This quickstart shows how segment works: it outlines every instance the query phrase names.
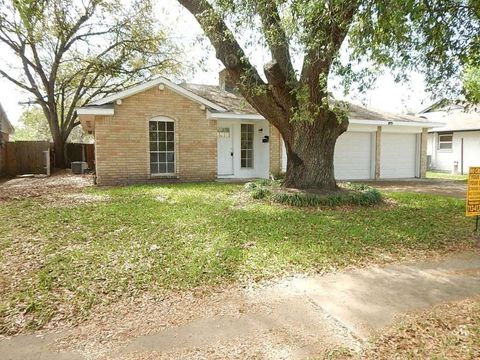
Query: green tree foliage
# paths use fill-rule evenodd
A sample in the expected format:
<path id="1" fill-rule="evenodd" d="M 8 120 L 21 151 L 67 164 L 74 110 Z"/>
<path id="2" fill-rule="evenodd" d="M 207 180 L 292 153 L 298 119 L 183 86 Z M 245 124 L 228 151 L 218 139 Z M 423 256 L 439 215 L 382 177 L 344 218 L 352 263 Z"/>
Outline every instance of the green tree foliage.
<path id="1" fill-rule="evenodd" d="M 464 90 L 467 101 L 472 104 L 480 104 L 480 67 L 468 67 L 465 72 L 464 79 Z"/>
<path id="2" fill-rule="evenodd" d="M 47 120 L 41 108 L 37 106 L 27 106 L 23 111 L 19 120 L 19 126 L 17 126 L 13 138 L 14 140 L 33 141 L 38 140 L 53 141 Z M 80 126 L 73 128 L 66 142 L 83 143 L 93 143 L 93 136 L 85 133 Z"/>
<path id="3" fill-rule="evenodd" d="M 51 141 L 51 135 L 47 120 L 41 108 L 32 106 L 30 106 L 25 108 L 21 115 L 19 120 L 19 124 L 16 128 L 13 138 L 15 140 L 23 140 L 27 141 L 34 140 L 42 140 Z"/>
<path id="4" fill-rule="evenodd" d="M 346 87 L 354 85 L 362 89 L 370 84 L 379 70 L 387 68 L 395 72 L 398 80 L 405 79 L 410 69 L 424 73 L 430 89 L 440 92 L 440 87 L 451 90 L 453 86 L 458 87 L 461 72 L 467 58 L 472 59 L 480 47 L 480 2 L 476 0 L 206 0 L 178 0 L 197 20 L 215 49 L 217 58 L 222 62 L 248 102 L 281 132 L 286 145 L 288 161 L 285 185 L 299 187 L 335 188 L 333 157 L 336 139 L 348 128 L 345 104 L 329 99 L 329 84 L 334 75 L 339 76 Z M 272 59 L 263 66 L 263 77 L 248 55 L 257 52 L 259 48 L 268 49 Z"/>
<path id="5" fill-rule="evenodd" d="M 40 106 L 47 121 L 55 145 L 57 166 L 61 167 L 65 166 L 64 145 L 72 130 L 79 124 L 76 118 L 75 109 L 95 98 L 121 90 L 127 86 L 138 84 L 159 74 L 170 74 L 180 71 L 179 57 L 180 51 L 164 31 L 155 22 L 151 0 L 133 1 L 128 6 L 123 2 L 108 0 L 89 0 L 81 1 L 59 0 L 0 0 L 0 40 L 14 56 L 16 60 L 10 67 L 4 65 L 0 70 L 1 75 L 33 96 L 31 102 Z"/>

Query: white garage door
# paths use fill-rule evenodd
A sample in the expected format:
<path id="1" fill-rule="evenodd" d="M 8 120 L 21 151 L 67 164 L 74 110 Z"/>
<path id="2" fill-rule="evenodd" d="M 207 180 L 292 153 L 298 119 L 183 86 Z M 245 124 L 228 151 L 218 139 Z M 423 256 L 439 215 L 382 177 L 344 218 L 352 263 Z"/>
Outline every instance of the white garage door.
<path id="1" fill-rule="evenodd" d="M 335 178 L 340 180 L 355 179 L 370 179 L 372 171 L 371 163 L 372 161 L 372 134 L 367 132 L 346 132 L 339 137 L 336 144 L 334 160 L 335 174 Z"/>
<path id="2" fill-rule="evenodd" d="M 382 133 L 382 140 L 380 172 L 381 178 L 411 178 L 415 177 L 416 173 L 415 169 L 416 165 L 416 134 L 404 134 Z"/>

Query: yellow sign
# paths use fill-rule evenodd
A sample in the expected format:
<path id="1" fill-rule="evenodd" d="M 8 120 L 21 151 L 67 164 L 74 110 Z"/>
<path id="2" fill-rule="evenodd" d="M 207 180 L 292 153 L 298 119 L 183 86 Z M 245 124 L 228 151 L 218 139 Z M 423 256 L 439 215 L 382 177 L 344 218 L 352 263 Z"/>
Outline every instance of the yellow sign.
<path id="1" fill-rule="evenodd" d="M 480 167 L 470 167 L 468 179 L 468 186 L 466 206 L 466 216 L 480 216 Z"/>

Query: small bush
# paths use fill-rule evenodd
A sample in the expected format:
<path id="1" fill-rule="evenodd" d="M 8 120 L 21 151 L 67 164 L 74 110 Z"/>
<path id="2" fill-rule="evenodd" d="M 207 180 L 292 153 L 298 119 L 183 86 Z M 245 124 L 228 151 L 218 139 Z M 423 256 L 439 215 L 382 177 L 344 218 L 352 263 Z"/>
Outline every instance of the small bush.
<path id="1" fill-rule="evenodd" d="M 245 189 L 251 191 L 259 187 L 256 182 L 249 182 L 245 184 Z"/>
<path id="2" fill-rule="evenodd" d="M 281 180 L 263 179 L 258 179 L 260 180 L 256 180 L 255 183 L 258 186 L 277 187 L 281 185 Z"/>
<path id="3" fill-rule="evenodd" d="M 252 190 L 251 194 L 254 199 L 263 199 L 270 195 L 270 190 L 264 188 L 258 187 L 253 190 Z"/>

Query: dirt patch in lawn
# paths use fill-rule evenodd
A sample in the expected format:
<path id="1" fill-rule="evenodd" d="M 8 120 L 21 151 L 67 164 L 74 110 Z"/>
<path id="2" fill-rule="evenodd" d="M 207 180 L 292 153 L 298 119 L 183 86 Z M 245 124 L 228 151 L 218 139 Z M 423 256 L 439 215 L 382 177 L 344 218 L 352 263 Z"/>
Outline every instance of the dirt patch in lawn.
<path id="1" fill-rule="evenodd" d="M 4 180 L 3 182 L 0 182 L 0 202 L 15 200 L 21 200 L 29 198 L 48 198 L 57 197 L 61 194 L 76 192 L 82 189 L 93 185 L 93 175 L 73 175 L 70 170 L 61 170 L 48 177 L 44 176 L 28 177 L 22 177 Z"/>

